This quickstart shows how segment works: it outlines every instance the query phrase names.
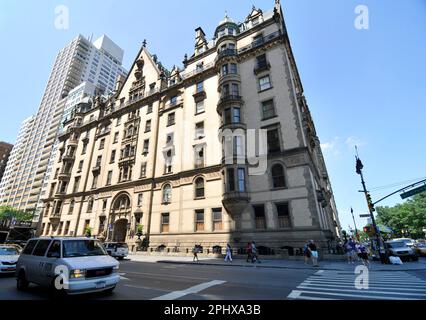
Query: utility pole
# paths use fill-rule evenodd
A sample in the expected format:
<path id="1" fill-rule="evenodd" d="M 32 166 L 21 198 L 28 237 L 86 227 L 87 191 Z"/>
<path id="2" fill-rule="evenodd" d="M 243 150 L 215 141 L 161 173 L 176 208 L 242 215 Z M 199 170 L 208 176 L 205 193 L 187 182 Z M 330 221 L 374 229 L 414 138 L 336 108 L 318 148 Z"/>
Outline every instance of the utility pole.
<path id="1" fill-rule="evenodd" d="M 355 231 L 355 235 L 358 241 L 359 241 L 358 233 L 356 224 L 354 216 L 353 208 L 351 206 L 351 212 L 354 224 Z"/>
<path id="2" fill-rule="evenodd" d="M 384 246 L 382 244 L 380 233 L 380 231 L 376 224 L 374 216 L 374 205 L 371 199 L 371 196 L 367 190 L 365 182 L 362 171 L 363 167 L 364 167 L 358 155 L 358 151 L 356 146 L 356 173 L 360 175 L 364 193 L 366 198 L 369 210 L 370 215 L 375 233 L 376 237 L 376 243 L 377 247 L 380 257 L 381 262 L 383 265 L 386 261 Z"/>

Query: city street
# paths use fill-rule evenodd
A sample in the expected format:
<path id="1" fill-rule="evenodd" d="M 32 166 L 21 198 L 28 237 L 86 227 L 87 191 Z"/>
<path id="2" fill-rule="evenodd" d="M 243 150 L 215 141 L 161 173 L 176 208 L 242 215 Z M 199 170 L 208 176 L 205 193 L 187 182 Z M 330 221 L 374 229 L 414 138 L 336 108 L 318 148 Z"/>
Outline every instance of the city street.
<path id="1" fill-rule="evenodd" d="M 360 290 L 355 288 L 355 281 L 356 275 L 350 271 L 327 270 L 310 268 L 271 268 L 257 267 L 204 265 L 142 262 L 128 261 L 122 261 L 120 269 L 121 281 L 112 295 L 98 294 L 92 294 L 75 297 L 69 297 L 65 299 L 101 299 L 124 300 L 271 300 L 296 299 L 318 300 L 339 299 L 390 299 L 394 300 L 415 299 L 426 300 L 426 270 L 398 271 L 373 271 L 369 273 L 369 290 Z M 32 285 L 27 292 L 17 292 L 14 277 L 1 276 L 0 281 L 0 299 L 30 299 L 34 300 L 50 298 L 48 290 Z M 302 267 L 304 262 L 299 262 Z"/>

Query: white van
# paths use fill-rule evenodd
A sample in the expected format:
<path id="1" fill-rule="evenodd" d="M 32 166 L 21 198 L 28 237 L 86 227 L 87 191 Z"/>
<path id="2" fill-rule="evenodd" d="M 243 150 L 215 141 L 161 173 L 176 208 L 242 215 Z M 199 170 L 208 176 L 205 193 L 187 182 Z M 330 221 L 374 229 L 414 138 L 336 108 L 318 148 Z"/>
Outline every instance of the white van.
<path id="1" fill-rule="evenodd" d="M 116 258 L 120 260 L 124 259 L 128 254 L 129 252 L 128 246 L 126 243 L 112 242 L 107 242 L 109 243 L 105 243 L 105 247 L 109 255 Z"/>
<path id="2" fill-rule="evenodd" d="M 59 292 L 65 292 L 69 294 L 74 294 L 103 291 L 112 292 L 119 281 L 120 277 L 118 273 L 119 263 L 108 255 L 104 247 L 98 240 L 87 238 L 65 238 L 54 237 L 50 238 L 42 238 L 30 239 L 21 254 L 16 265 L 17 290 L 24 290 L 28 287 L 29 283 L 34 283 L 42 286 L 49 287 Z"/>

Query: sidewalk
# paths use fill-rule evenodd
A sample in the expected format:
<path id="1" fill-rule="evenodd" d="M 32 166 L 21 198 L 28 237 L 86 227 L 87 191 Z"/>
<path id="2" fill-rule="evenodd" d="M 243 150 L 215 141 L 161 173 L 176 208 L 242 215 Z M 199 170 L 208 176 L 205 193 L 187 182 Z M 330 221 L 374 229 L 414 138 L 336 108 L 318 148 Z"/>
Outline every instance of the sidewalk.
<path id="1" fill-rule="evenodd" d="M 305 265 L 304 261 L 280 260 L 261 260 L 261 263 L 250 263 L 243 259 L 234 259 L 233 262 L 226 262 L 221 258 L 217 258 L 199 257 L 199 262 L 193 262 L 192 256 L 160 256 L 131 254 L 128 257 L 130 261 L 156 263 L 182 264 L 197 265 L 209 265 L 233 267 L 246 267 L 269 268 L 298 269 L 323 270 L 346 271 L 353 271 L 355 266 L 362 265 L 361 263 L 349 264 L 347 262 L 339 261 L 319 261 L 319 267 L 314 267 L 311 265 Z M 417 271 L 422 270 L 426 271 L 426 259 L 420 259 L 419 262 L 408 262 L 401 265 L 384 265 L 379 262 L 374 261 L 370 261 L 370 271 Z"/>

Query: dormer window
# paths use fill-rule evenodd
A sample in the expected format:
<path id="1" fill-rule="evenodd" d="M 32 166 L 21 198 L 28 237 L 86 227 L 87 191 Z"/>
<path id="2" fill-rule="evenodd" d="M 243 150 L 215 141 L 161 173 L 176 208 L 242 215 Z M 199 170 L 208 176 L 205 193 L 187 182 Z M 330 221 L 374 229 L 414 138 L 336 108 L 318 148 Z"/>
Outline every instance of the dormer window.
<path id="1" fill-rule="evenodd" d="M 253 27 L 259 24 L 260 22 L 260 18 L 258 17 L 254 18 L 252 21 L 252 25 Z"/>

